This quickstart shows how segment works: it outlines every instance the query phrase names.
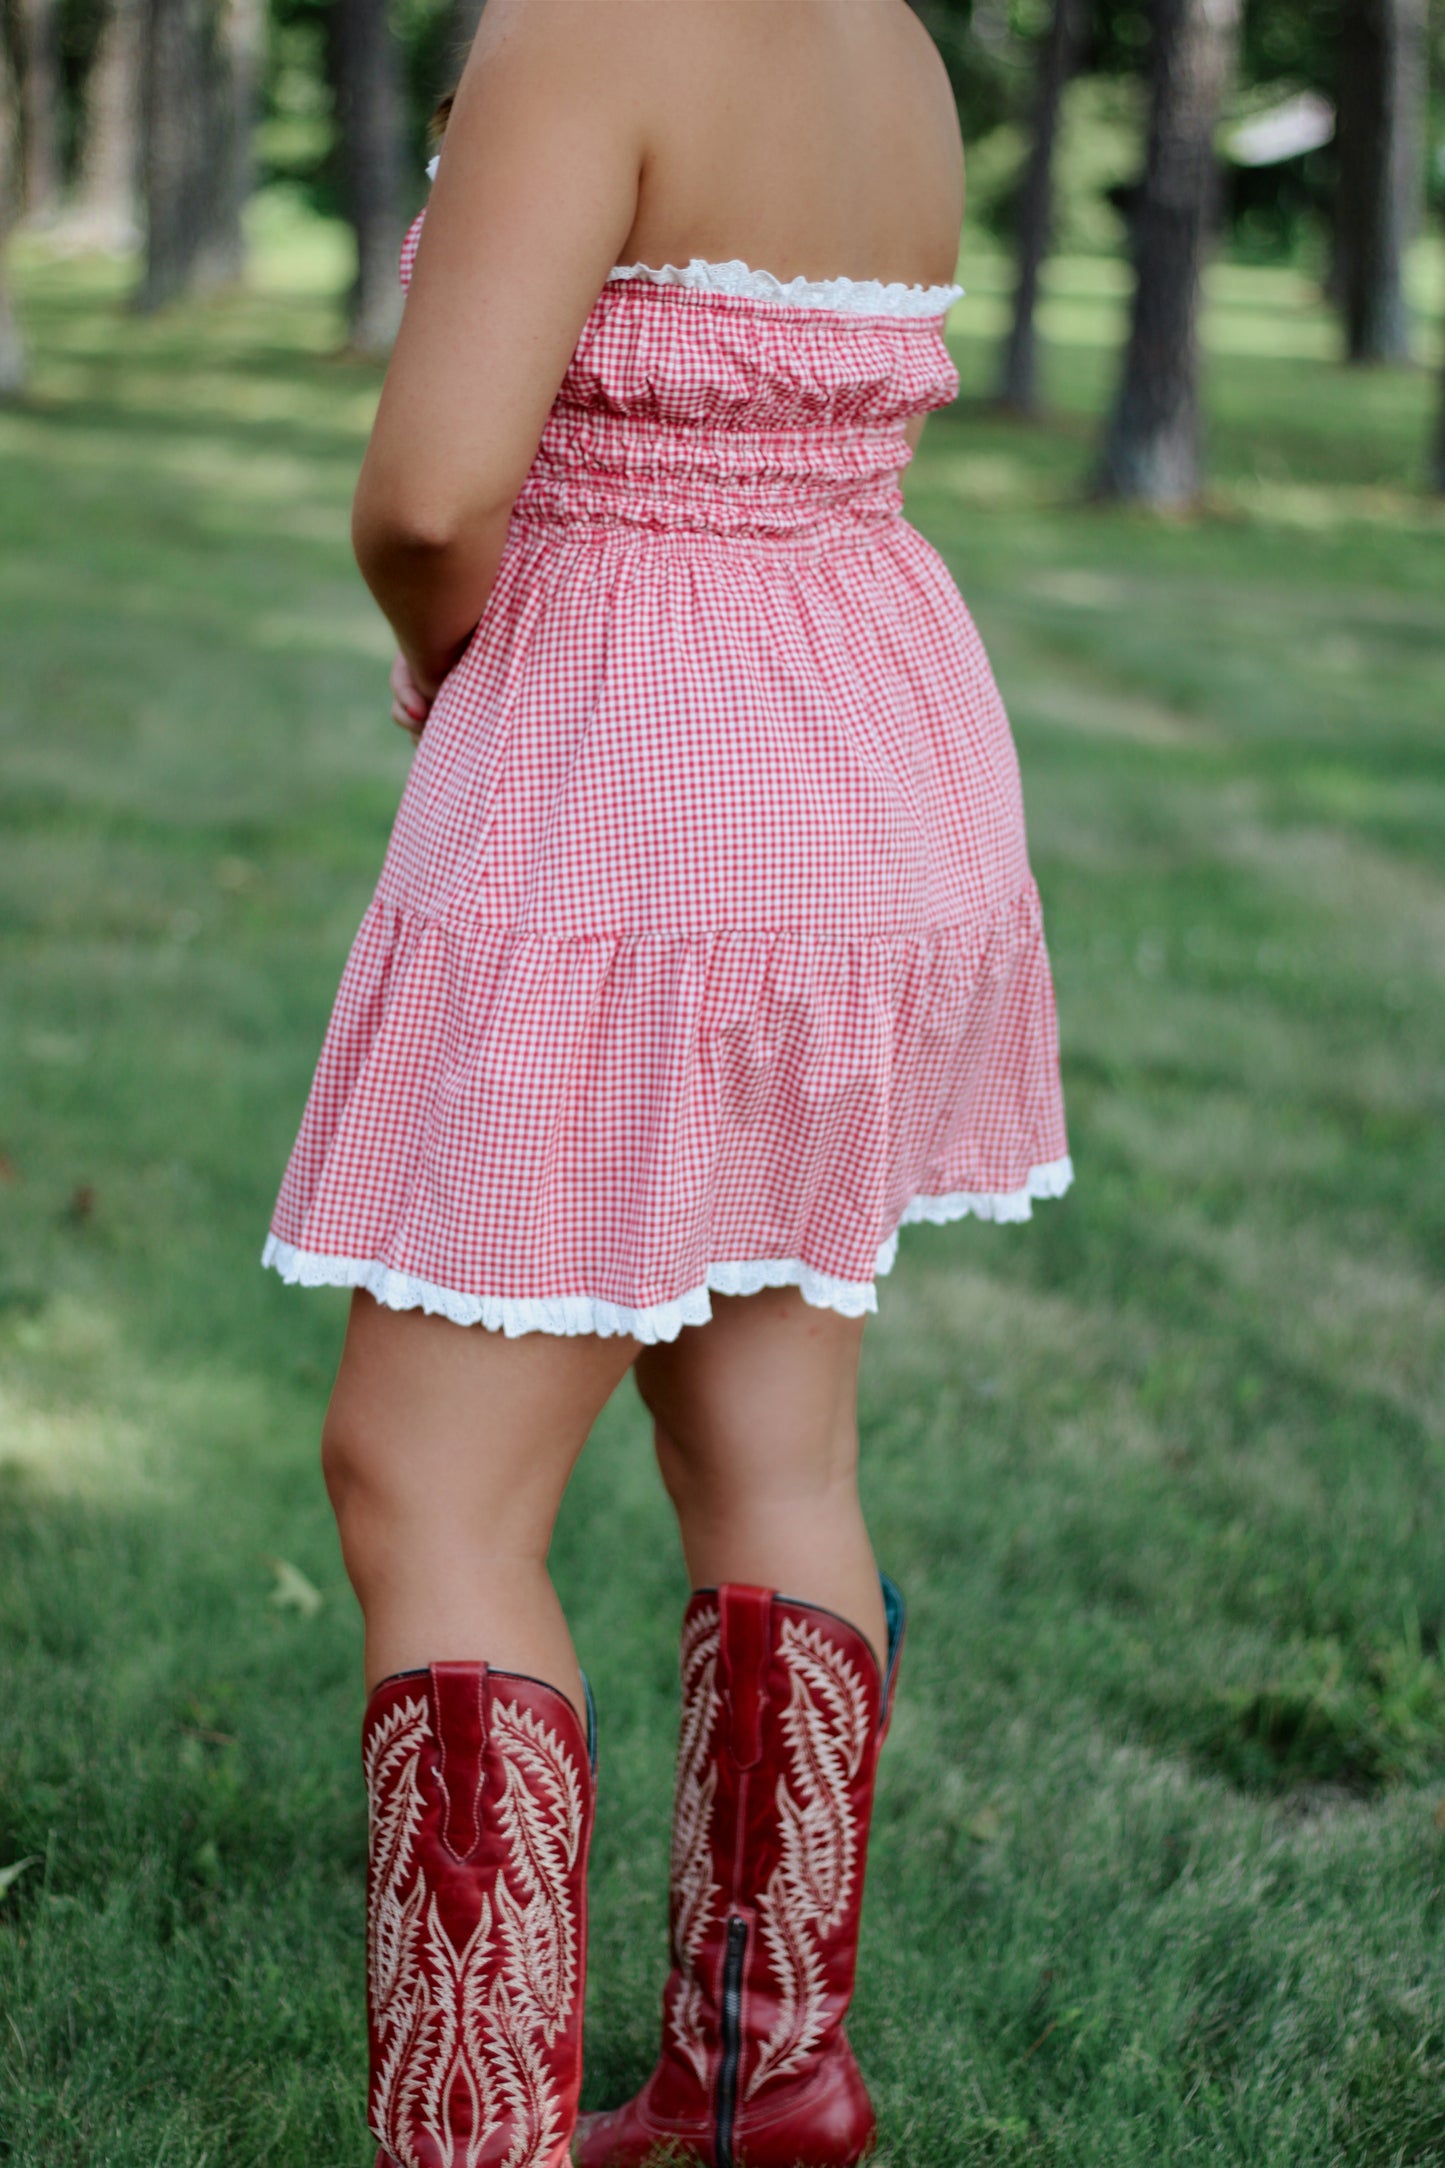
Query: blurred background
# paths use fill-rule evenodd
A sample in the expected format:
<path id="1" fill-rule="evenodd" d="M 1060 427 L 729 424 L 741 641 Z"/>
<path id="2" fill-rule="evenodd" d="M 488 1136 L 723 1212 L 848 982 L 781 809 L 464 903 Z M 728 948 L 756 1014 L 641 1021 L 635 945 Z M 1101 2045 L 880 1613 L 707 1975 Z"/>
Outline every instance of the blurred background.
<path id="1" fill-rule="evenodd" d="M 1014 721 L 1058 987 L 1076 1189 L 1025 1226 L 911 1230 L 868 1334 L 861 1408 L 867 1497 L 880 1554 L 913 1605 L 900 1708 L 884 1764 L 854 2037 L 884 2113 L 884 2168 L 1229 2162 L 1252 2168 L 1426 2168 L 1445 2162 L 1445 242 L 1441 0 L 925 0 L 960 102 L 971 189 L 950 342 L 963 386 L 907 474 L 909 515 L 946 557 L 979 621 Z M 396 248 L 425 191 L 426 122 L 471 33 L 458 0 L 6 0 L 0 75 L 0 2151 L 13 2168 L 316 2168 L 369 2158 L 362 2131 L 360 1643 L 314 1459 L 347 1299 L 263 1276 L 258 1253 L 347 948 L 373 884 L 411 748 L 386 719 L 390 643 L 349 559 L 347 507 L 399 307 Z M 602 1711 L 586 2099 L 616 2099 L 649 2068 L 662 1969 L 676 1621 L 686 1584 L 636 1398 L 625 1388 L 602 1420 L 568 1497 L 554 1563 Z"/>

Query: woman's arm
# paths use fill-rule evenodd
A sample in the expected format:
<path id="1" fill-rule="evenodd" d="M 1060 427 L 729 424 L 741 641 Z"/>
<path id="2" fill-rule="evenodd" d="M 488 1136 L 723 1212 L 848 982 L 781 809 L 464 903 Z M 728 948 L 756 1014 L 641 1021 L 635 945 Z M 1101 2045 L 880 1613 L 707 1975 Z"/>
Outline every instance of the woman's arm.
<path id="1" fill-rule="evenodd" d="M 482 615 L 506 537 L 508 519 L 584 321 L 633 223 L 644 144 L 635 55 L 646 10 L 631 0 L 489 0 L 452 109 L 403 318 L 355 495 L 351 533 L 357 561 L 424 696 L 432 697 Z"/>

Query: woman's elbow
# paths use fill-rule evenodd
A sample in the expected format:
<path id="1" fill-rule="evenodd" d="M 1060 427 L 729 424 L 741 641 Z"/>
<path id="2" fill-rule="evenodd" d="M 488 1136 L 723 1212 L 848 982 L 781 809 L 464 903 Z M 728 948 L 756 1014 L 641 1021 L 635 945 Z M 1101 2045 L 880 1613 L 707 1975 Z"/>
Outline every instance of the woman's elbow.
<path id="1" fill-rule="evenodd" d="M 441 556 L 457 548 L 467 526 L 456 504 L 418 491 L 379 490 L 362 480 L 352 501 L 351 544 L 359 564 L 365 572 L 369 563 Z"/>
<path id="2" fill-rule="evenodd" d="M 359 569 L 373 591 L 399 577 L 406 579 L 419 573 L 433 575 L 491 552 L 497 529 L 505 530 L 510 514 L 510 502 L 495 505 L 459 504 L 442 495 L 431 497 L 422 492 L 380 493 L 359 489 L 353 504 L 351 531 L 352 547 Z"/>
<path id="3" fill-rule="evenodd" d="M 357 479 L 352 505 L 351 538 L 357 561 L 369 581 L 373 565 L 380 571 L 432 565 L 443 559 L 468 559 L 477 549 L 490 550 L 498 526 L 505 530 L 523 476 L 502 461 L 460 457 L 414 435 L 399 437 L 378 427 L 374 432 Z"/>

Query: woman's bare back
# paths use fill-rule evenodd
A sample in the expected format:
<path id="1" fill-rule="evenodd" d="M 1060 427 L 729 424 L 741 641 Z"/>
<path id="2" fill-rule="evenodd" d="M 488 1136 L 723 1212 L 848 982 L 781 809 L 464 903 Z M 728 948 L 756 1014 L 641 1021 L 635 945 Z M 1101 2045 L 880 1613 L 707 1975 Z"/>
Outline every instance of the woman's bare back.
<path id="1" fill-rule="evenodd" d="M 739 260 L 787 278 L 847 277 L 929 285 L 953 280 L 963 205 L 963 158 L 951 89 L 939 55 L 906 0 L 635 0 L 648 8 L 658 29 L 647 87 L 649 148 L 635 221 L 619 260 L 655 264 Z"/>

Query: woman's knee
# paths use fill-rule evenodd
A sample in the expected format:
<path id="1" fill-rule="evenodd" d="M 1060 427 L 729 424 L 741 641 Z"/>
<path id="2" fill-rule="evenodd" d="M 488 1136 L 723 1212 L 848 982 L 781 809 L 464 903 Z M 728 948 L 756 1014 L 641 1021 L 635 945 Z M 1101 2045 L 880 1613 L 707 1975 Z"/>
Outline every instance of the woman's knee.
<path id="1" fill-rule="evenodd" d="M 653 1436 L 655 1456 L 664 1486 L 679 1518 L 728 1521 L 801 1512 L 831 1516 L 837 1506 L 856 1500 L 857 1433 L 850 1411 L 811 1425 L 770 1433 L 765 1425 L 732 1427 L 705 1413 L 694 1425 L 675 1409 L 667 1422 L 654 1411 Z"/>
<path id="2" fill-rule="evenodd" d="M 322 1424 L 320 1451 L 322 1475 L 345 1552 L 349 1554 L 361 1542 L 368 1521 L 386 1519 L 388 1510 L 385 1444 L 366 1421 L 363 1411 L 347 1396 L 334 1395 Z"/>
<path id="3" fill-rule="evenodd" d="M 686 1365 L 675 1360 L 635 1365 L 634 1376 L 640 1397 L 652 1419 L 654 1452 L 662 1482 L 676 1511 L 682 1516 L 699 1506 L 727 1475 L 729 1461 L 727 1409 L 708 1393 L 705 1377 L 690 1375 Z"/>
<path id="4" fill-rule="evenodd" d="M 696 1457 L 680 1446 L 672 1433 L 661 1420 L 654 1416 L 653 1427 L 654 1452 L 662 1482 L 675 1511 L 684 1516 L 697 1502 L 703 1471 L 699 1468 Z"/>
<path id="5" fill-rule="evenodd" d="M 423 1562 L 445 1559 L 480 1574 L 544 1566 L 566 1469 L 546 1467 L 541 1452 L 529 1458 L 519 1448 L 490 1452 L 484 1426 L 468 1441 L 428 1433 L 423 1423 L 402 1434 L 368 1405 L 367 1395 L 337 1389 L 323 1422 L 320 1446 L 321 1467 L 349 1575 L 359 1589 L 375 1569 L 388 1574 L 432 1570 Z"/>

